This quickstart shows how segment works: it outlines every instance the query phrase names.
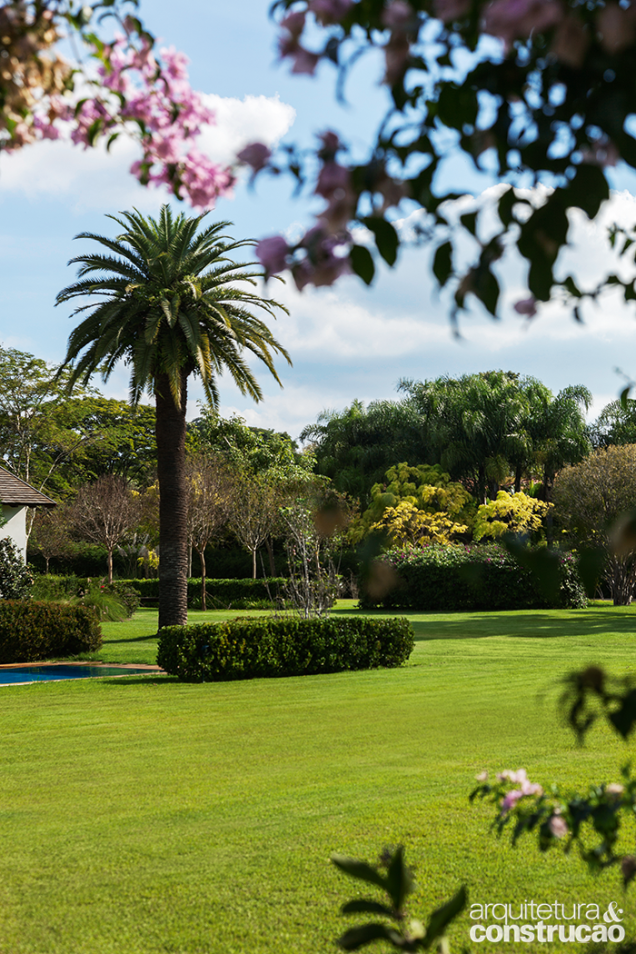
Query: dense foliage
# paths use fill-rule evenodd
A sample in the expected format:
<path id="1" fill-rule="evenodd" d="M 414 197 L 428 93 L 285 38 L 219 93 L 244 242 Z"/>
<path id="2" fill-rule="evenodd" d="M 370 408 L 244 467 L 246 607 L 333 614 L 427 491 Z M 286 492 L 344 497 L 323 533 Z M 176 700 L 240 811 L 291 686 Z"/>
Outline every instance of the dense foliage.
<path id="1" fill-rule="evenodd" d="M 278 618 L 264 617 L 257 619 L 237 619 L 220 623 L 165 627 L 160 630 L 157 661 L 159 666 L 183 680 L 196 682 L 300 675 L 397 666 L 407 661 L 414 645 L 414 637 L 409 621 L 403 618 L 376 620 L 365 618 Z"/>
<path id="2" fill-rule="evenodd" d="M 361 159 L 359 143 L 353 154 L 335 131 L 323 133 L 311 162 L 301 151 L 288 147 L 273 158 L 264 144 L 253 144 L 241 154 L 254 170 L 288 168 L 301 183 L 310 178 L 318 200 L 315 222 L 291 244 L 283 235 L 262 240 L 258 254 L 269 273 L 290 269 L 298 287 L 330 284 L 352 269 L 368 284 L 374 279 L 375 263 L 367 242 L 357 244 L 363 226 L 383 260 L 393 266 L 401 243 L 411 238 L 397 223 L 408 215 L 416 238 L 436 247 L 431 268 L 439 285 L 448 287 L 448 307 L 454 314 L 475 300 L 493 315 L 498 314 L 500 287 L 508 262 L 499 262 L 513 247 L 527 266 L 528 295 L 515 304 L 520 314 L 534 315 L 537 304 L 559 296 L 576 306 L 586 294 L 595 299 L 604 287 L 617 286 L 627 301 L 634 299 L 636 276 L 616 272 L 582 288 L 558 261 L 574 218 L 595 218 L 610 192 L 606 169 L 619 161 L 636 168 L 633 110 L 636 9 L 633 3 L 566 0 L 322 0 L 275 0 L 271 7 L 281 19 L 280 53 L 292 62 L 292 72 L 313 74 L 321 60 L 338 68 L 340 94 L 349 71 L 364 54 L 383 54 L 388 109 Z M 466 176 L 494 187 L 490 195 L 466 199 Z M 619 233 L 612 242 L 625 252 L 634 240 Z"/>
<path id="3" fill-rule="evenodd" d="M 551 607 L 581 607 L 586 605 L 585 593 L 578 575 L 576 561 L 572 554 L 552 551 L 543 548 L 519 554 L 523 564 L 503 547 L 491 544 L 467 546 L 430 546 L 392 551 L 384 555 L 361 580 L 361 607 L 367 609 L 380 606 L 386 609 L 445 611 L 471 610 L 480 611 L 524 609 Z"/>
<path id="4" fill-rule="evenodd" d="M 629 605 L 632 601 L 636 579 L 636 563 L 634 509 L 636 498 L 636 443 L 598 449 L 578 465 L 566 468 L 559 475 L 555 484 L 554 493 L 557 514 L 562 527 L 570 540 L 580 547 L 596 551 L 603 556 L 601 566 L 615 605 Z"/>
<path id="5" fill-rule="evenodd" d="M 13 541 L 8 538 L 1 538 L 0 543 L 0 600 L 17 600 L 28 599 L 33 581 L 33 577 L 29 569 L 25 566 Z"/>
<path id="6" fill-rule="evenodd" d="M 73 606 L 50 602 L 3 600 L 0 604 L 0 663 L 5 664 L 66 657 L 98 650 L 102 644 L 101 632 L 97 616 L 93 610 L 80 606 Z"/>

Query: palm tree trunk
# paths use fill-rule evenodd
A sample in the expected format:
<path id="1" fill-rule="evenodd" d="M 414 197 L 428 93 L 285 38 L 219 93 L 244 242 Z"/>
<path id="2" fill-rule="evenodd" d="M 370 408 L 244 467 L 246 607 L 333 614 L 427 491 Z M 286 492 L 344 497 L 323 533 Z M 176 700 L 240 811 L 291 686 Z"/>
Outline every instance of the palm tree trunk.
<path id="1" fill-rule="evenodd" d="M 164 626 L 185 624 L 187 620 L 187 570 L 188 564 L 187 543 L 187 501 L 185 471 L 185 455 L 187 384 L 187 374 L 182 370 L 181 393 L 181 408 L 176 407 L 170 391 L 167 374 L 158 375 L 155 385 L 157 458 L 160 498 L 159 629 Z"/>

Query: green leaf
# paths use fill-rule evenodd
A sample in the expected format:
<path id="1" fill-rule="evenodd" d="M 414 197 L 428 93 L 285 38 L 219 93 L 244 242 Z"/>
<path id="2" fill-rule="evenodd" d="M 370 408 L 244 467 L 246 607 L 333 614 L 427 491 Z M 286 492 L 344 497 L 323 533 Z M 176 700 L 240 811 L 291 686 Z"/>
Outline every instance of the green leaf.
<path id="1" fill-rule="evenodd" d="M 387 884 L 386 879 L 376 868 L 364 862 L 339 854 L 331 854 L 331 860 L 333 864 L 345 873 L 354 878 L 362 881 L 366 883 L 375 885 L 386 891 Z"/>
<path id="2" fill-rule="evenodd" d="M 375 272 L 375 267 L 371 253 L 365 246 L 355 245 L 351 248 L 350 255 L 350 260 L 353 271 L 369 286 L 372 282 Z"/>
<path id="3" fill-rule="evenodd" d="M 341 908 L 341 914 L 363 913 L 383 915 L 390 917 L 395 917 L 393 910 L 387 906 L 373 900 L 361 899 L 357 899 L 346 903 Z"/>
<path id="4" fill-rule="evenodd" d="M 605 175 L 600 167 L 587 163 L 583 163 L 578 167 L 575 175 L 566 189 L 565 197 L 568 204 L 582 209 L 590 219 L 594 218 L 598 212 L 602 202 L 609 198 L 609 187 Z"/>
<path id="5" fill-rule="evenodd" d="M 393 929 L 385 925 L 376 923 L 369 923 L 369 924 L 347 930 L 337 941 L 338 946 L 344 950 L 351 951 L 355 950 L 376 940 L 387 940 L 395 946 L 401 947 L 403 939 L 401 935 Z"/>
<path id="6" fill-rule="evenodd" d="M 630 384 L 621 391 L 620 397 L 620 401 L 621 405 L 624 410 L 628 410 L 628 400 L 630 392 L 633 386 Z"/>
<path id="7" fill-rule="evenodd" d="M 474 279 L 472 289 L 473 293 L 480 299 L 486 308 L 492 315 L 496 317 L 497 306 L 500 290 L 498 280 L 489 268 L 483 266 L 475 271 Z"/>
<path id="8" fill-rule="evenodd" d="M 513 188 L 509 188 L 501 195 L 498 205 L 498 214 L 503 226 L 507 228 L 512 223 L 513 219 L 512 209 L 516 201 L 515 191 Z"/>
<path id="9" fill-rule="evenodd" d="M 438 247 L 435 253 L 433 264 L 433 272 L 437 280 L 443 288 L 452 272 L 452 246 L 449 240 Z"/>
<path id="10" fill-rule="evenodd" d="M 373 232 L 379 253 L 389 266 L 393 266 L 397 257 L 397 252 L 399 245 L 399 237 L 393 225 L 384 218 L 377 216 L 370 216 L 361 220 L 369 230 Z"/>
<path id="11" fill-rule="evenodd" d="M 466 887 L 462 886 L 455 896 L 446 903 L 434 911 L 429 920 L 425 937 L 423 940 L 423 947 L 429 947 L 438 938 L 443 936 L 448 925 L 459 915 L 466 905 L 468 897 Z"/>
<path id="12" fill-rule="evenodd" d="M 465 228 L 475 237 L 476 231 L 476 226 L 477 212 L 472 212 L 470 213 L 466 213 L 460 217 L 460 221 Z"/>

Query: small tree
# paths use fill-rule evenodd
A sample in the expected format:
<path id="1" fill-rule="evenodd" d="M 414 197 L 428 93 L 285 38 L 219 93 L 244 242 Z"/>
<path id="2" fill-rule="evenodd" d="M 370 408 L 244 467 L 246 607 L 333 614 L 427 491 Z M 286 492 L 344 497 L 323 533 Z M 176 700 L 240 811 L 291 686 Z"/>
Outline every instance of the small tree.
<path id="1" fill-rule="evenodd" d="M 280 523 L 285 539 L 289 576 L 285 595 L 286 601 L 305 618 L 326 616 L 339 594 L 339 579 L 336 558 L 343 545 L 343 532 L 351 519 L 345 498 L 337 493 L 321 488 L 311 497 L 299 498 L 290 506 L 280 508 Z"/>
<path id="2" fill-rule="evenodd" d="M 239 541 L 252 555 L 253 578 L 255 579 L 257 566 L 256 557 L 258 550 L 277 527 L 279 510 L 281 503 L 280 495 L 274 484 L 264 477 L 243 472 L 236 479 L 229 521 L 229 526 Z"/>
<path id="3" fill-rule="evenodd" d="M 141 516 L 141 503 L 140 496 L 134 493 L 123 477 L 108 476 L 81 487 L 72 509 L 72 519 L 75 531 L 79 537 L 105 546 L 107 551 L 108 582 L 113 583 L 113 551 L 137 525 Z"/>
<path id="4" fill-rule="evenodd" d="M 226 525 L 232 512 L 233 484 L 229 472 L 219 461 L 201 456 L 189 459 L 187 467 L 188 495 L 188 536 L 190 545 L 197 551 L 201 564 L 201 610 L 207 610 L 206 591 L 206 570 L 205 551 L 211 540 L 221 532 Z"/>
<path id="5" fill-rule="evenodd" d="M 28 567 L 24 564 L 18 551 L 13 542 L 7 538 L 1 538 L 0 543 L 0 599 L 9 600 L 24 600 L 29 598 L 31 587 L 33 583 L 33 577 Z"/>
<path id="6" fill-rule="evenodd" d="M 614 605 L 630 605 L 636 583 L 636 537 L 633 524 L 633 514 L 636 501 L 636 444 L 599 449 L 576 466 L 565 468 L 557 477 L 554 488 L 555 515 L 569 534 L 583 547 L 601 551 L 605 556 L 604 571 Z"/>
<path id="7" fill-rule="evenodd" d="M 34 518 L 30 540 L 30 547 L 45 559 L 45 573 L 49 575 L 50 567 L 50 559 L 64 557 L 70 552 L 71 543 L 68 506 L 59 505 L 51 511 L 38 510 Z"/>

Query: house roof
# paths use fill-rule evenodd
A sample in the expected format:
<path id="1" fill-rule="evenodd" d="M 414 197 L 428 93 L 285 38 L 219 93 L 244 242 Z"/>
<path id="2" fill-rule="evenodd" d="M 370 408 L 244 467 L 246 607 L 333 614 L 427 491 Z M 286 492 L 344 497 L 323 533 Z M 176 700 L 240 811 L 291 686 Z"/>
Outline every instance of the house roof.
<path id="1" fill-rule="evenodd" d="M 57 506 L 54 501 L 5 469 L 0 465 L 0 500 L 3 504 L 11 506 L 50 507 Z"/>

